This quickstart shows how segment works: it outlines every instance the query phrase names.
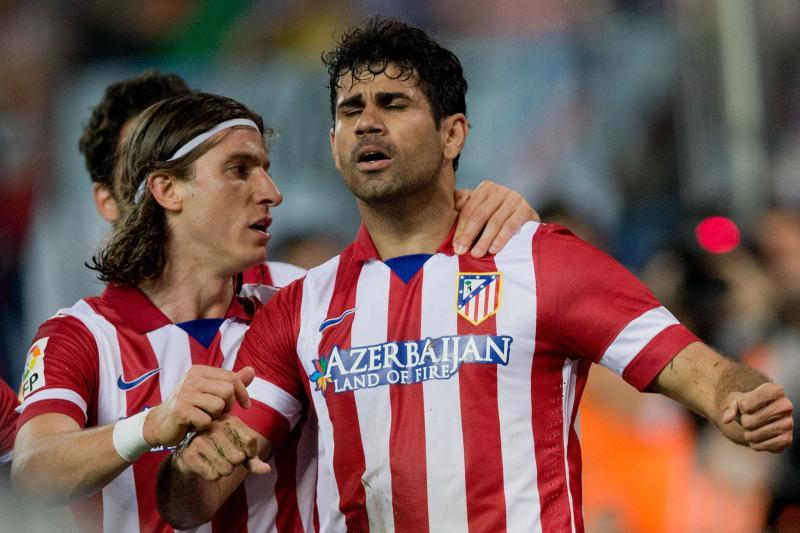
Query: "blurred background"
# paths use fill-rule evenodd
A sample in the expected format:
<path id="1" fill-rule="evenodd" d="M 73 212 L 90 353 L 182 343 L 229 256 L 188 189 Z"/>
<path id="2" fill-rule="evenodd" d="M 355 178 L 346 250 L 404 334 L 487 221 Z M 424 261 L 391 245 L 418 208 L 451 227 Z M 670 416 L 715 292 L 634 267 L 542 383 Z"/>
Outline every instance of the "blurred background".
<path id="1" fill-rule="evenodd" d="M 489 178 L 522 192 L 548 222 L 560 222 L 617 258 L 645 280 L 661 301 L 699 336 L 731 357 L 748 361 L 782 383 L 797 407 L 800 403 L 800 29 L 800 3 L 794 0 L 355 0 L 332 2 L 301 0 L 0 0 L 0 374 L 16 388 L 27 347 L 38 325 L 58 309 L 103 289 L 85 266 L 110 228 L 93 209 L 90 180 L 77 149 L 81 129 L 108 84 L 152 67 L 182 75 L 192 87 L 233 97 L 255 108 L 279 134 L 271 153 L 275 178 L 286 198 L 276 212 L 269 258 L 313 267 L 342 249 L 358 228 L 357 210 L 332 165 L 328 143 L 330 120 L 321 51 L 332 44 L 334 34 L 370 14 L 399 17 L 429 30 L 462 59 L 469 84 L 468 111 L 472 128 L 458 174 L 462 188 Z M 800 531 L 800 445 L 779 456 L 765 456 L 730 444 L 691 414 L 658 396 L 642 395 L 598 367 L 593 369 L 579 417 L 584 455 L 584 511 L 588 531 L 709 532 Z M 49 522 L 64 530 L 70 518 L 61 511 L 26 513 L 6 496 L 2 504 L 18 529 Z"/>

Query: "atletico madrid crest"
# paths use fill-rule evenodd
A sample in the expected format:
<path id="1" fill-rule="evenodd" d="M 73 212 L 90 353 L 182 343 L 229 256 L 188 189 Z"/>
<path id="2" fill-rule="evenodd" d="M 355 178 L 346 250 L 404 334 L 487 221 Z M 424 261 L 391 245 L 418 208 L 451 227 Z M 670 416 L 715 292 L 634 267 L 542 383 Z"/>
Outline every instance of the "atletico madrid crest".
<path id="1" fill-rule="evenodd" d="M 501 272 L 477 273 L 469 273 L 459 272 L 458 277 L 456 306 L 458 314 L 473 324 L 478 325 L 496 313 L 500 305 L 501 282 Z"/>

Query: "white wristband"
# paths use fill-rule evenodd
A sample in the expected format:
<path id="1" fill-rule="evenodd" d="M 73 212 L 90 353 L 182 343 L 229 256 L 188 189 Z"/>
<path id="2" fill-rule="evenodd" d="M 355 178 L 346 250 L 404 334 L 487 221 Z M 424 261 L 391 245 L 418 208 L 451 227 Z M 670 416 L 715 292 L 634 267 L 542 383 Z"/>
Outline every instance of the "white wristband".
<path id="1" fill-rule="evenodd" d="M 147 411 L 143 411 L 135 415 L 121 420 L 114 425 L 112 437 L 113 444 L 117 452 L 122 458 L 131 463 L 137 460 L 142 454 L 151 449 L 151 445 L 144 439 L 143 432 L 143 428 Z"/>

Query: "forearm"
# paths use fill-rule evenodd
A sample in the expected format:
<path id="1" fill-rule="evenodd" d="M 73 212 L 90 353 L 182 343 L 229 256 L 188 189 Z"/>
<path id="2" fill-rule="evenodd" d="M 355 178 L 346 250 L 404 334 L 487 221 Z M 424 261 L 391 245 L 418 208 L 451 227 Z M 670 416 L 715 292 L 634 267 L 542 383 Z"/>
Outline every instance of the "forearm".
<path id="1" fill-rule="evenodd" d="M 760 451 L 780 452 L 791 444 L 793 423 L 791 418 L 793 407 L 780 385 L 773 383 L 753 368 L 726 359 L 699 341 L 688 346 L 677 355 L 672 360 L 659 374 L 651 385 L 651 389 L 669 396 L 713 422 L 732 441 Z"/>
<path id="2" fill-rule="evenodd" d="M 57 505 L 74 501 L 99 490 L 113 479 L 129 465 L 115 450 L 112 439 L 113 426 L 46 435 L 37 435 L 37 427 L 30 426 L 33 421 L 21 428 L 17 440 L 11 474 L 15 490 L 28 499 L 47 505 Z"/>
<path id="3" fill-rule="evenodd" d="M 247 476 L 249 472 L 245 467 L 239 466 L 230 475 L 214 481 L 208 481 L 196 474 L 188 472 L 182 472 L 176 465 L 176 454 L 171 454 L 161 465 L 158 476 L 157 489 L 158 509 L 163 518 L 177 529 L 189 529 L 209 521 L 233 491 Z"/>

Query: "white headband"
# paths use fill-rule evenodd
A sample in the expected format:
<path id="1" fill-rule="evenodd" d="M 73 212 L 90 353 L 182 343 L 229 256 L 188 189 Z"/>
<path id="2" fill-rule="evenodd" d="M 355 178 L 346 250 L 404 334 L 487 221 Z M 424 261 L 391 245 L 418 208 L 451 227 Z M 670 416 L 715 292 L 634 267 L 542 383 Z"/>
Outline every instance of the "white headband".
<path id="1" fill-rule="evenodd" d="M 224 121 L 211 129 L 198 135 L 177 149 L 171 157 L 166 161 L 172 161 L 182 157 L 216 134 L 223 130 L 237 126 L 245 126 L 261 131 L 254 121 L 244 118 L 237 118 Z M 134 196 L 134 203 L 138 203 L 143 195 L 147 185 L 147 179 L 144 179 L 140 184 Z"/>

